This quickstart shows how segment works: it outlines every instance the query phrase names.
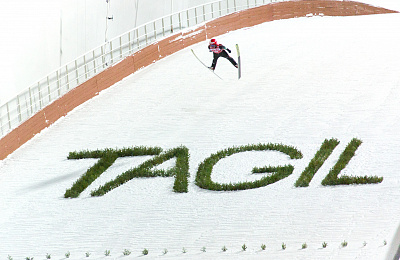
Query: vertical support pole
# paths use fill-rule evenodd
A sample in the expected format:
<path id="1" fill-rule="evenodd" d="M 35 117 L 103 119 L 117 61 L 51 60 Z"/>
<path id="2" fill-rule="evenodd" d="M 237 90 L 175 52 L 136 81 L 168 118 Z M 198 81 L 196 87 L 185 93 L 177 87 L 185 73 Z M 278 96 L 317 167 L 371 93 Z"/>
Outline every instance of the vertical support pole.
<path id="1" fill-rule="evenodd" d="M 19 95 L 17 95 L 17 107 L 18 117 L 18 121 L 21 122 L 22 120 L 21 113 L 21 109 L 20 104 Z"/>
<path id="2" fill-rule="evenodd" d="M 10 115 L 9 108 L 9 104 L 7 101 L 6 105 L 7 109 L 8 123 L 10 131 L 11 129 L 11 124 Z"/>
<path id="3" fill-rule="evenodd" d="M 103 70 L 105 67 L 105 57 L 104 50 L 104 46 L 105 45 L 101 46 L 101 50 L 102 64 Z"/>
<path id="4" fill-rule="evenodd" d="M 212 20 L 214 17 L 214 7 L 212 6 L 214 6 L 212 2 L 211 4 L 211 8 Z"/>
<path id="5" fill-rule="evenodd" d="M 38 82 L 38 86 L 39 98 L 39 110 L 43 109 L 42 108 L 42 97 L 41 93 L 40 82 Z"/>
<path id="6" fill-rule="evenodd" d="M 62 96 L 61 95 L 60 86 L 60 81 L 59 72 L 57 69 L 56 73 L 57 79 L 57 83 L 58 97 Z"/>
<path id="7" fill-rule="evenodd" d="M 84 60 L 84 65 L 85 75 L 85 79 L 89 78 L 88 77 L 87 73 L 88 74 L 87 70 L 86 55 L 83 56 Z"/>
<path id="8" fill-rule="evenodd" d="M 207 21 L 206 20 L 205 9 L 205 5 L 202 6 L 203 8 L 202 7 L 203 11 L 203 22 Z"/>
<path id="9" fill-rule="evenodd" d="M 221 6 L 221 0 L 219 3 L 219 17 L 223 16 L 222 15 Z"/>
<path id="10" fill-rule="evenodd" d="M 234 0 L 234 7 L 235 13 L 237 10 L 236 0 Z"/>
<path id="11" fill-rule="evenodd" d="M 128 35 L 128 41 L 129 55 L 132 53 L 132 49 L 131 46 L 132 48 L 131 43 L 132 39 L 131 38 L 131 30 Z"/>
<path id="12" fill-rule="evenodd" d="M 198 23 L 197 10 L 197 8 L 193 9 L 195 10 L 195 25 L 199 24 Z"/>
<path id="13" fill-rule="evenodd" d="M 182 30 L 182 26 L 181 17 L 181 13 L 178 13 L 179 25 L 180 30 Z"/>
<path id="14" fill-rule="evenodd" d="M 173 33 L 173 22 L 172 15 L 170 15 L 170 21 L 171 29 L 171 33 Z"/>
<path id="15" fill-rule="evenodd" d="M 164 18 L 162 18 L 162 28 L 163 38 L 165 35 L 165 29 Z"/>
<path id="16" fill-rule="evenodd" d="M 139 39 L 138 29 L 136 29 L 137 43 L 138 50 L 140 48 L 140 44 Z"/>
<path id="17" fill-rule="evenodd" d="M 147 29 L 147 25 L 144 26 L 145 32 L 145 37 L 146 47 L 148 44 L 148 40 Z"/>
<path id="18" fill-rule="evenodd" d="M 77 87 L 79 84 L 79 75 L 77 65 L 77 60 L 75 60 L 75 69 L 76 75 Z"/>
<path id="19" fill-rule="evenodd" d="M 153 22 L 154 35 L 155 41 L 157 38 L 157 33 L 156 28 L 156 24 L 157 23 Z"/>
<path id="20" fill-rule="evenodd" d="M 189 14 L 188 10 L 186 10 L 187 20 L 187 28 L 191 27 L 190 26 L 189 19 Z"/>
<path id="21" fill-rule="evenodd" d="M 114 63 L 113 56 L 113 52 L 112 41 L 110 41 L 109 45 L 110 43 L 110 50 L 111 62 L 110 66 L 111 65 Z"/>
<path id="22" fill-rule="evenodd" d="M 48 88 L 49 102 L 51 102 L 51 91 L 49 79 L 49 76 L 47 76 L 47 82 Z"/>
<path id="23" fill-rule="evenodd" d="M 93 50 L 92 54 L 93 62 L 94 70 L 94 74 L 98 73 L 97 72 L 95 58 L 95 51 Z"/>
<path id="24" fill-rule="evenodd" d="M 32 98 L 31 87 L 29 87 L 29 91 L 30 103 L 30 111 L 32 115 L 33 113 L 33 103 Z"/>
<path id="25" fill-rule="evenodd" d="M 66 75 L 67 87 L 67 91 L 68 91 L 70 87 L 69 84 L 69 76 L 68 67 L 66 64 Z"/>
<path id="26" fill-rule="evenodd" d="M 122 60 L 123 55 L 122 54 L 122 36 L 119 37 L 120 51 L 120 57 Z"/>

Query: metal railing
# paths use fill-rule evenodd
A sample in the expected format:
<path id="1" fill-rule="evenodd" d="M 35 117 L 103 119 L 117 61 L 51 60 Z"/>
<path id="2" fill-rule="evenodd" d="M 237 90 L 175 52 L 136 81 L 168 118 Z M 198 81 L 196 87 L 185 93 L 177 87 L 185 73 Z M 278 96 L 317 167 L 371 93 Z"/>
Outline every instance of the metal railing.
<path id="1" fill-rule="evenodd" d="M 135 28 L 113 39 L 77 58 L 73 61 L 59 68 L 37 82 L 8 102 L 0 106 L 0 139 L 42 109 L 74 88 L 116 63 L 128 56 L 132 55 L 139 50 L 167 36 L 216 18 L 246 9 L 263 5 L 273 2 L 281 2 L 286 0 L 221 0 L 194 7 L 162 17 Z"/>

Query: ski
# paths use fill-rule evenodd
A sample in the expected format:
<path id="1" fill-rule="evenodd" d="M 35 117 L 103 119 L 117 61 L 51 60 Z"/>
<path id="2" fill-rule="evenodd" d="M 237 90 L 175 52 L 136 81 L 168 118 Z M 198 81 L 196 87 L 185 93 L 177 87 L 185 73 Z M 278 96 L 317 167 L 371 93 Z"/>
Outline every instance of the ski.
<path id="1" fill-rule="evenodd" d="M 220 79 L 222 80 L 222 78 L 213 71 L 214 70 L 209 69 L 209 67 L 200 60 L 197 56 L 193 50 L 192 48 L 191 50 L 193 54 L 199 62 L 211 72 Z"/>
<path id="2" fill-rule="evenodd" d="M 240 53 L 238 44 L 236 44 L 236 48 L 238 57 L 238 79 L 242 78 L 241 77 L 241 66 Z"/>

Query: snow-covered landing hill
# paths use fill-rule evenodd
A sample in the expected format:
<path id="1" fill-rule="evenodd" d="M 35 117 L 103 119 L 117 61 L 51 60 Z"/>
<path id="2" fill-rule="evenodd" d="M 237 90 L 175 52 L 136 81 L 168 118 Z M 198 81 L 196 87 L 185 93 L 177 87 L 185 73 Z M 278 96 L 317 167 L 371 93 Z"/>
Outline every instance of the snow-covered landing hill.
<path id="1" fill-rule="evenodd" d="M 354 17 L 316 17 L 276 21 L 232 32 L 216 39 L 233 50 L 235 42 L 241 46 L 243 78 L 236 81 L 236 71 L 226 60 L 220 59 L 216 70 L 225 80 L 221 81 L 205 69 L 192 55 L 189 47 L 132 75 L 81 106 L 33 139 L 0 163 L 0 259 L 31 257 L 44 260 L 47 253 L 54 259 L 65 259 L 65 253 L 70 252 L 70 259 L 87 259 L 85 253 L 90 252 L 90 259 L 135 259 L 141 257 L 143 249 L 149 249 L 148 259 L 385 259 L 399 225 L 400 205 L 400 138 L 400 40 L 397 35 L 400 22 L 400 14 L 389 14 Z M 101 197 L 90 198 L 91 191 L 148 158 L 121 158 L 76 199 L 63 199 L 64 192 L 97 160 L 67 160 L 68 152 L 142 145 L 159 146 L 165 150 L 182 145 L 189 149 L 190 181 L 188 194 L 172 192 L 173 178 L 148 178 L 132 180 Z M 233 192 L 215 192 L 199 188 L 194 182 L 199 164 L 213 153 L 229 147 L 255 143 L 280 143 L 293 146 L 302 152 L 304 158 L 296 160 L 277 152 L 249 152 L 237 154 L 222 160 L 216 164 L 212 173 L 213 181 L 225 183 L 259 179 L 250 173 L 253 166 L 293 164 L 294 170 L 290 176 L 276 183 L 257 189 Z M 364 141 L 342 174 L 359 176 L 376 175 L 384 178 L 381 184 L 324 187 L 320 183 L 353 137 Z M 325 139 L 336 138 L 340 143 L 306 188 L 297 188 L 293 185 Z M 207 50 L 207 42 L 191 46 L 203 61 L 211 64 L 211 55 Z M 123 256 L 124 248 L 132 252 L 130 256 Z M 106 250 L 110 250 L 111 256 L 104 256 Z M 282 243 L 286 243 L 286 250 L 282 250 Z M 162 166 L 170 167 L 173 161 Z M 244 243 L 248 250 L 241 250 Z M 344 240 L 349 244 L 342 248 Z M 221 252 L 224 245 L 228 250 Z"/>

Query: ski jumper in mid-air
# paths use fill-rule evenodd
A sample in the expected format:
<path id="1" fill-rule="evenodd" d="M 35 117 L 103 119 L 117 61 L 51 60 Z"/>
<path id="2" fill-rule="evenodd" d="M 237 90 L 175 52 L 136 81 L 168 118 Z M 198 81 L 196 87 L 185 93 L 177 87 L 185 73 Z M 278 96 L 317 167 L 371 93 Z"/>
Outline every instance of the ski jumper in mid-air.
<path id="1" fill-rule="evenodd" d="M 208 69 L 215 70 L 218 58 L 221 57 L 223 57 L 227 59 L 237 68 L 238 68 L 238 65 L 236 61 L 231 57 L 229 55 L 227 52 L 231 53 L 231 50 L 227 48 L 223 45 L 222 44 L 218 44 L 216 40 L 211 38 L 208 48 L 210 52 L 213 52 L 213 59 L 211 67 Z"/>

